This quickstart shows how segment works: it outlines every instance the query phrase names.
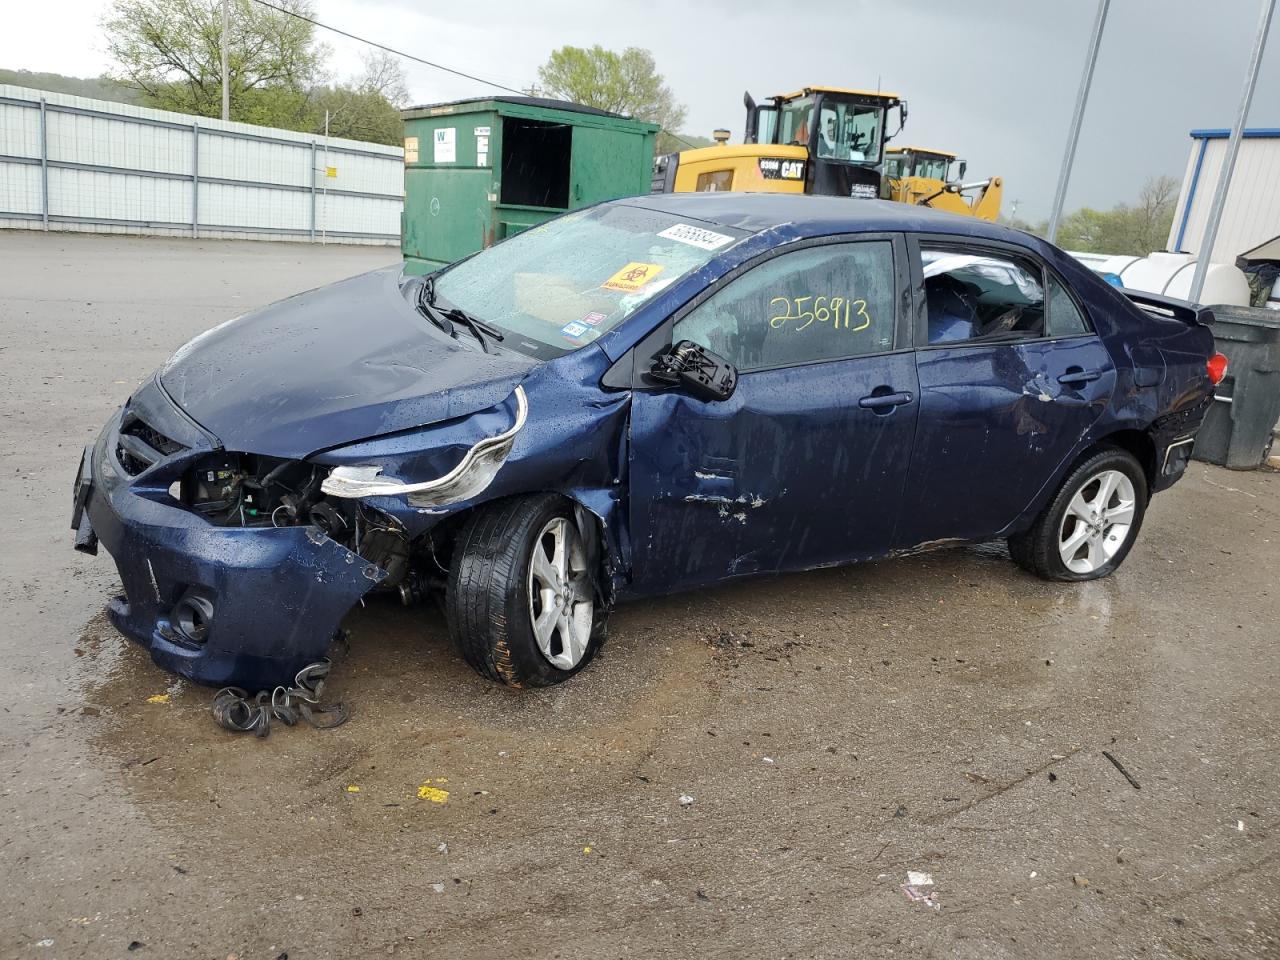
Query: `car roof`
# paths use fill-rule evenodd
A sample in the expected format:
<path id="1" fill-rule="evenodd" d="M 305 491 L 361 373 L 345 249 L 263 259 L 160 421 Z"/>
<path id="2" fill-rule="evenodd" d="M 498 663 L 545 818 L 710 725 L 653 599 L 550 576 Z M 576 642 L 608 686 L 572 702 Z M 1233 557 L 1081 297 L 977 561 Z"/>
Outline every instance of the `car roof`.
<path id="1" fill-rule="evenodd" d="M 958 234 L 1013 243 L 1026 247 L 1034 245 L 1030 236 L 1020 231 L 974 217 L 947 213 L 929 208 L 888 201 L 798 194 L 719 192 L 706 192 L 657 194 L 612 201 L 753 232 L 788 225 L 809 236 L 843 233 L 876 232 L 913 232 Z"/>

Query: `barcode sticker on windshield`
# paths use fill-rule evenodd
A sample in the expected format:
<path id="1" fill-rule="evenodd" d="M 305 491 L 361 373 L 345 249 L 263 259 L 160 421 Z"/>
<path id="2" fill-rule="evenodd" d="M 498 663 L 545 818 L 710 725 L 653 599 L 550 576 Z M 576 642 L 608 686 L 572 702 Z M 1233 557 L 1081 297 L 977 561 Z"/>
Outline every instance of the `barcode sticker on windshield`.
<path id="1" fill-rule="evenodd" d="M 715 250 L 731 242 L 734 238 L 730 236 L 682 223 L 678 223 L 660 232 L 658 236 L 707 250 Z"/>

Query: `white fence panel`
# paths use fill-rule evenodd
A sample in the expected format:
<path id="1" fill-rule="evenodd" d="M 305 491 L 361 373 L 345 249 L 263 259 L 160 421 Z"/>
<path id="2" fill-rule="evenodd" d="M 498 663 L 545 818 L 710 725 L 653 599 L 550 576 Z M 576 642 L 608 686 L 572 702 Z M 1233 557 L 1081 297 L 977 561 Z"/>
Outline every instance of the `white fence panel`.
<path id="1" fill-rule="evenodd" d="M 76 230 L 309 240 L 336 239 L 374 243 L 398 243 L 403 204 L 403 152 L 399 148 L 172 113 L 0 84 L 0 227 Z"/>

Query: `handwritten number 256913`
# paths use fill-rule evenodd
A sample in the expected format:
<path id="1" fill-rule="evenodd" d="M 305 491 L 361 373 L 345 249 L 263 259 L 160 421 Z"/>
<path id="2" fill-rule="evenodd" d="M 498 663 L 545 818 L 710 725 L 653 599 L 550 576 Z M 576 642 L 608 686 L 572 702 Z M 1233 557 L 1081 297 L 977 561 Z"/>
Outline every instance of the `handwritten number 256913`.
<path id="1" fill-rule="evenodd" d="M 872 321 L 867 309 L 867 302 L 862 299 L 851 299 L 835 296 L 807 296 L 798 298 L 775 297 L 770 300 L 770 326 L 775 329 L 783 328 L 789 321 L 803 321 L 794 328 L 798 333 L 815 323 L 831 323 L 833 329 L 843 329 L 855 332 L 867 329 Z M 776 312 L 776 304 L 782 304 L 782 312 Z M 851 324 L 851 318 L 859 320 L 857 325 Z M 811 302 L 813 307 L 805 309 Z"/>

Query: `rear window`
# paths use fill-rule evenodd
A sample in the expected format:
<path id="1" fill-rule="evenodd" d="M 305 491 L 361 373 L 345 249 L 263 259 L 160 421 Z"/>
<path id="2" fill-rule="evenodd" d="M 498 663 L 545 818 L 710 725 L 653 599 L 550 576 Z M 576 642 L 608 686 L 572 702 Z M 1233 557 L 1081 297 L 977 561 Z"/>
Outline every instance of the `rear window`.
<path id="1" fill-rule="evenodd" d="M 438 296 L 508 334 L 502 345 L 543 359 L 560 356 L 591 342 L 626 319 L 650 298 L 749 234 L 743 231 L 627 205 L 608 204 L 562 216 L 513 237 L 438 274 L 435 285 Z"/>

